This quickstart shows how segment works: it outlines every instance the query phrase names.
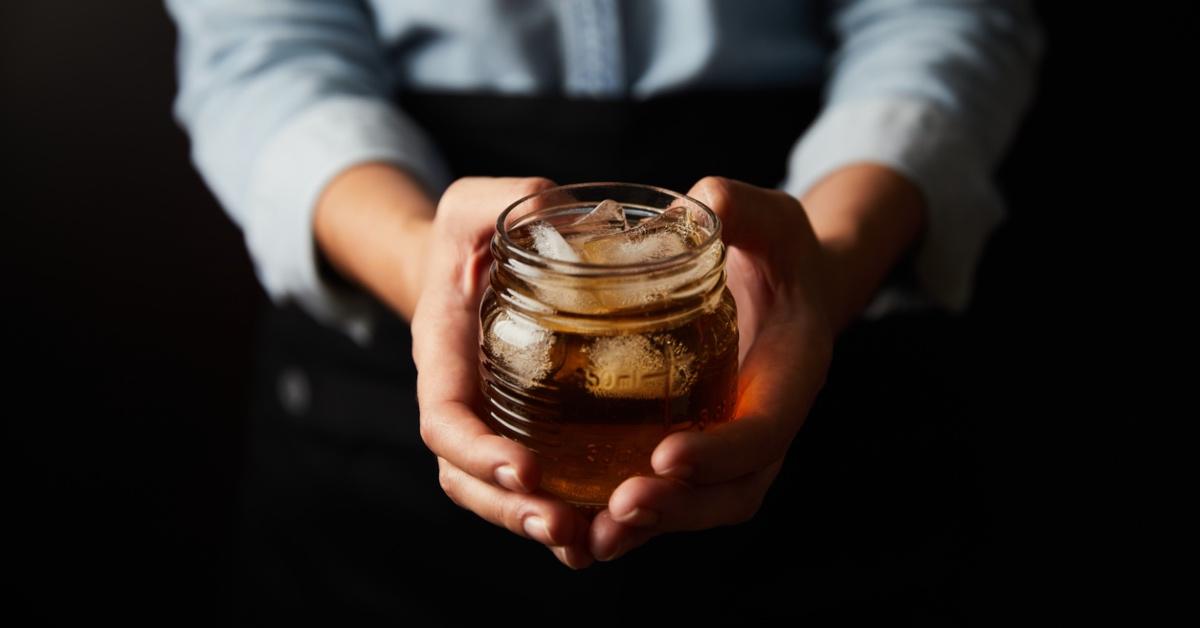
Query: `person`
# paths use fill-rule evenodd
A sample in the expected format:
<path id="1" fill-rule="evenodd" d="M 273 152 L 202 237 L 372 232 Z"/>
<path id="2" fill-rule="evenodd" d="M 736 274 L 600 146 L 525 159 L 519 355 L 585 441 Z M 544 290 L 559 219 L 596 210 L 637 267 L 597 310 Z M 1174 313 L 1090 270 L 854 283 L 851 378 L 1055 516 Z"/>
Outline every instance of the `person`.
<path id="1" fill-rule="evenodd" d="M 1006 214 L 992 177 L 1030 100 L 1044 38 L 1028 3 L 864 0 L 842 2 L 615 0 L 492 2 L 484 0 L 399 1 L 167 0 L 179 33 L 177 118 L 191 135 L 193 161 L 221 204 L 243 231 L 259 280 L 275 305 L 263 336 L 259 412 L 274 404 L 324 457 L 339 442 L 337 461 L 307 480 L 279 464 L 253 468 L 248 508 L 261 529 L 284 530 L 266 502 L 318 485 L 337 504 L 389 477 L 391 496 L 416 495 L 436 480 L 412 471 L 399 489 L 386 468 L 405 455 L 373 449 L 418 427 L 401 419 L 413 393 L 418 399 L 420 444 L 437 459 L 437 490 L 452 503 L 512 534 L 541 544 L 574 569 L 615 559 L 669 532 L 711 530 L 753 520 L 826 381 L 836 341 L 853 322 L 924 310 L 962 314 L 971 301 L 974 273 L 988 238 Z M 742 357 L 737 420 L 717 430 L 672 434 L 653 452 L 654 477 L 630 477 L 592 520 L 540 490 L 537 459 L 526 448 L 492 433 L 470 409 L 476 378 L 478 305 L 496 215 L 513 200 L 555 184 L 611 176 L 671 181 L 720 215 L 728 248 L 728 284 L 738 304 Z M 360 607 L 383 608 L 389 594 L 365 582 L 388 568 L 353 569 L 330 557 L 310 580 L 353 582 Z M 330 528 L 316 526 L 288 541 L 294 555 L 307 543 L 329 542 Z M 498 544 L 489 539 L 438 559 L 468 561 Z M 445 505 L 413 500 L 406 526 L 422 520 Z M 263 432 L 256 443 L 277 453 L 297 436 Z M 310 585 L 292 583 L 290 603 L 301 604 Z M 408 320 L 416 381 L 400 354 L 408 351 Z M 352 490 L 333 481 L 361 472 Z"/>

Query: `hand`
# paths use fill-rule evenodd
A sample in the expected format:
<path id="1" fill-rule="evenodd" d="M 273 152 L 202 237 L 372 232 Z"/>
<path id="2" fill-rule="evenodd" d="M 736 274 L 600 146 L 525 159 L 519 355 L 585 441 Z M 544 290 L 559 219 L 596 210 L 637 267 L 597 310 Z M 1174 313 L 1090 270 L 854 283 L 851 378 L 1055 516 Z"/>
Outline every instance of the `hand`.
<path id="1" fill-rule="evenodd" d="M 657 475 L 630 477 L 613 492 L 606 509 L 595 516 L 590 529 L 590 551 L 597 560 L 612 560 L 664 532 L 703 529 L 747 521 L 755 514 L 779 470 L 789 446 L 824 383 L 831 357 L 835 333 L 827 301 L 831 286 L 823 251 L 802 203 L 786 193 L 710 176 L 697 183 L 687 194 L 711 207 L 722 220 L 724 241 L 728 244 L 727 284 L 737 302 L 740 343 L 739 399 L 733 421 L 701 431 L 684 431 L 671 434 L 658 445 L 650 459 Z"/>
<path id="2" fill-rule="evenodd" d="M 499 214 L 512 201 L 555 185 L 546 179 L 486 178 L 462 178 L 450 186 L 441 198 L 431 232 L 425 284 L 412 321 L 413 355 L 418 371 L 418 395 L 421 437 L 438 458 L 440 485 L 454 503 L 511 532 L 549 546 L 561 562 L 575 569 L 585 567 L 593 562 L 587 547 L 588 519 L 562 500 L 538 490 L 541 470 L 534 454 L 525 446 L 495 433 L 472 412 L 479 392 L 477 384 L 479 305 L 491 259 L 488 246 Z"/>

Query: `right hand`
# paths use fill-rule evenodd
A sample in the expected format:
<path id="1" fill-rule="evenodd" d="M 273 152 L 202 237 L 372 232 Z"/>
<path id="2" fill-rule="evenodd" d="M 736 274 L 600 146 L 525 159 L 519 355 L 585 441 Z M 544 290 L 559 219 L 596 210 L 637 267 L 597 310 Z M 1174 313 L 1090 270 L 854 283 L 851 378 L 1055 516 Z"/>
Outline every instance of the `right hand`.
<path id="1" fill-rule="evenodd" d="M 548 546 L 561 562 L 576 570 L 594 562 L 588 548 L 589 520 L 569 504 L 539 489 L 540 469 L 536 457 L 526 446 L 496 434 L 473 412 L 478 398 L 479 307 L 491 259 L 489 247 L 499 213 L 515 200 L 555 185 L 542 178 L 461 178 L 450 186 L 440 200 L 428 242 L 424 286 L 412 321 L 413 355 L 418 371 L 418 395 L 421 437 L 438 459 L 441 487 L 453 502 L 494 524 Z"/>

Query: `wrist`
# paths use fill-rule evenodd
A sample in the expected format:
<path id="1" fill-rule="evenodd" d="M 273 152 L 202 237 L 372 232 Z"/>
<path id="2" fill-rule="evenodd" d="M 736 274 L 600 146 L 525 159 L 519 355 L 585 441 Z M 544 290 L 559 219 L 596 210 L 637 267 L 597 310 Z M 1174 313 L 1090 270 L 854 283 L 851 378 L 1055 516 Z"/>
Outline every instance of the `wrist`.
<path id="1" fill-rule="evenodd" d="M 370 163 L 353 167 L 339 174 L 326 188 L 318 202 L 314 217 L 313 232 L 319 254 L 345 283 L 368 291 L 406 319 L 410 319 L 420 292 L 424 255 L 434 209 L 434 203 L 418 181 L 402 169 L 388 164 Z"/>
<path id="2" fill-rule="evenodd" d="M 875 163 L 860 163 L 839 169 L 812 187 L 801 200 L 818 241 L 827 277 L 827 306 L 835 334 L 839 333 L 858 317 L 896 264 L 914 248 L 924 228 L 925 201 L 918 187 L 897 171 Z"/>

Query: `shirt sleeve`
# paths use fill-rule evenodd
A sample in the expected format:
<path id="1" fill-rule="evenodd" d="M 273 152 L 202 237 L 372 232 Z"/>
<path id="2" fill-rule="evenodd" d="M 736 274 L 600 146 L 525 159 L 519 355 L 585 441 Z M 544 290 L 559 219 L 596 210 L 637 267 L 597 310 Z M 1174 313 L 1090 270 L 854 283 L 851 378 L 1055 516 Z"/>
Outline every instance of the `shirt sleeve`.
<path id="1" fill-rule="evenodd" d="M 436 194 L 449 180 L 439 155 L 420 129 L 390 102 L 394 81 L 370 16 L 359 2 L 351 0 L 167 0 L 167 7 L 178 28 L 179 89 L 175 103 L 175 116 L 191 137 L 193 162 L 232 220 L 242 229 L 259 281 L 274 302 L 295 301 L 321 322 L 341 329 L 361 342 L 371 329 L 367 305 L 362 296 L 322 279 L 312 229 L 313 214 L 320 192 L 338 173 L 360 162 L 385 161 L 406 168 Z"/>
<path id="2" fill-rule="evenodd" d="M 989 237 L 1008 212 L 992 177 L 1030 101 L 1044 44 L 1043 32 L 1027 2 L 1002 0 L 854 0 L 835 3 L 831 16 L 837 42 L 821 113 L 792 149 L 784 189 L 799 197 L 835 169 L 857 162 L 876 162 L 897 170 L 916 184 L 926 200 L 926 228 L 911 253 L 913 286 L 889 280 L 862 314 L 871 319 L 904 309 L 934 307 L 961 314 L 971 301 L 976 268 Z"/>

